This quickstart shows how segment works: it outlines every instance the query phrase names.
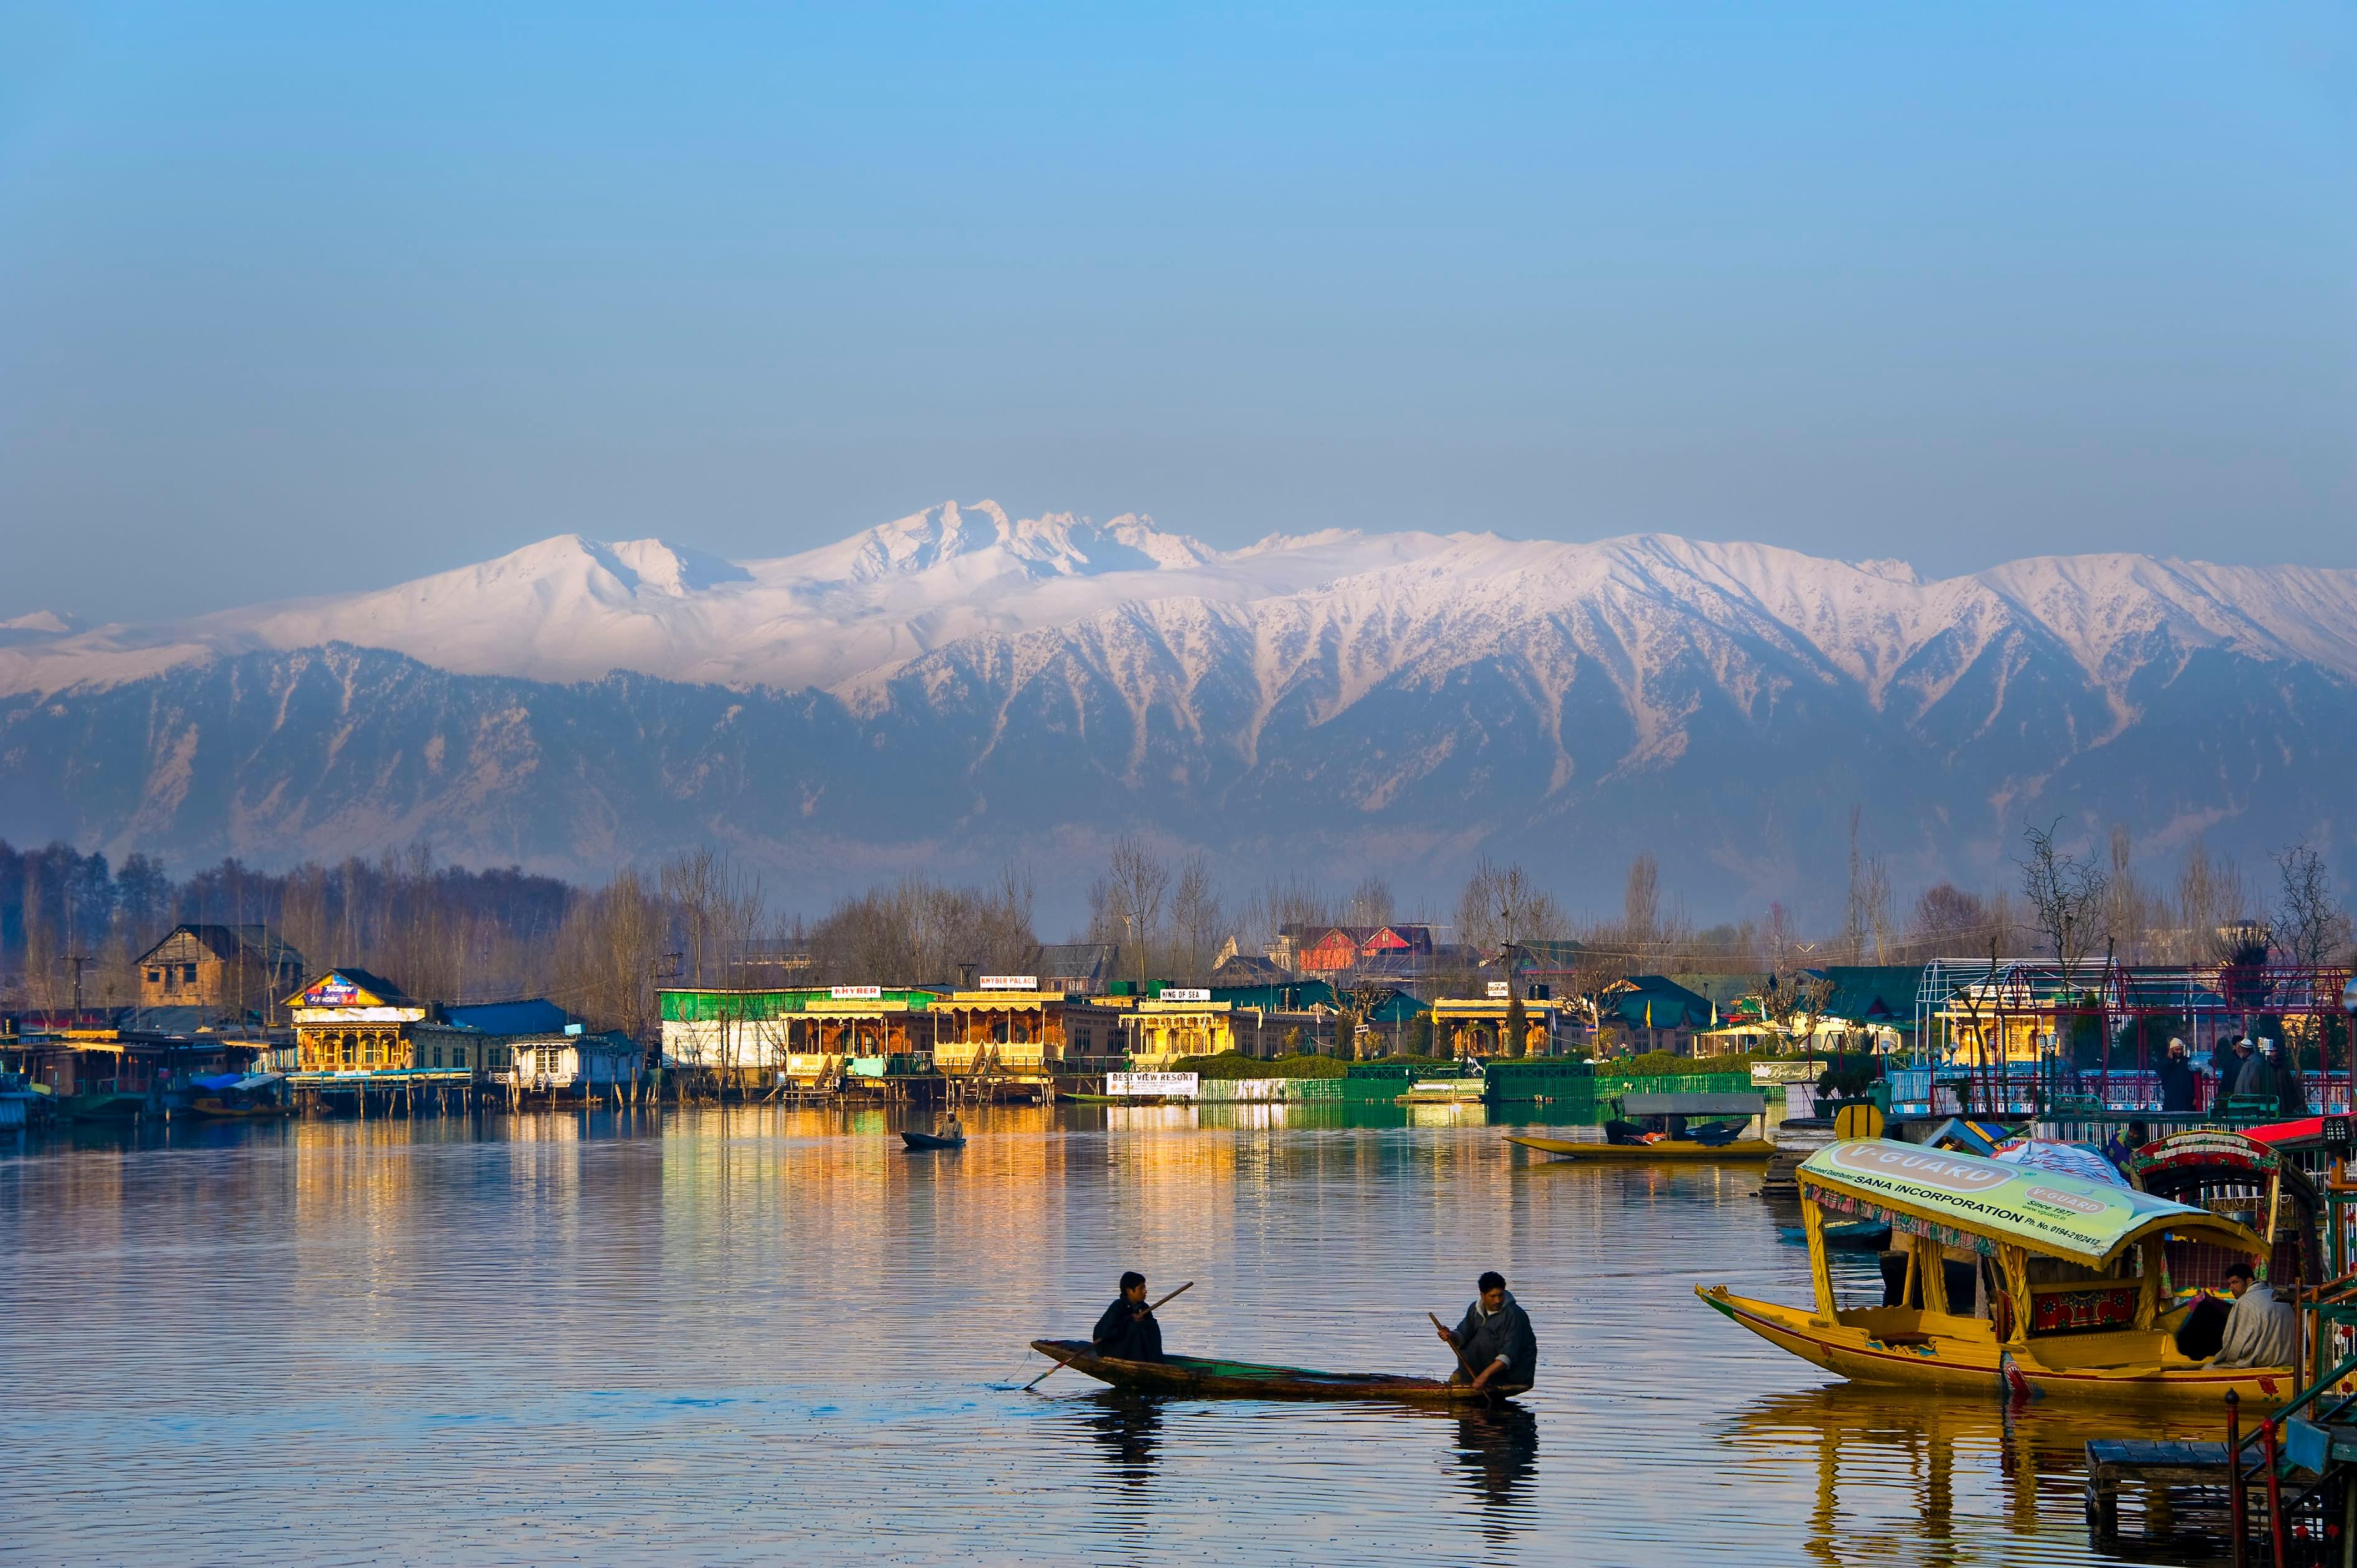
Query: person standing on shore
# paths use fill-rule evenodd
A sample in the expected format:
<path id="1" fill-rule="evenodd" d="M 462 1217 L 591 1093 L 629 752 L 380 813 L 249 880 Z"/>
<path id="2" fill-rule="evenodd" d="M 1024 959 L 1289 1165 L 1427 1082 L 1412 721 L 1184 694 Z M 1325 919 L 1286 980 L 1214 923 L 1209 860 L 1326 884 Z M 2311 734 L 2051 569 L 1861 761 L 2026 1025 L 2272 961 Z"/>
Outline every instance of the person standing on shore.
<path id="1" fill-rule="evenodd" d="M 2192 1113 L 2198 1110 L 2198 1072 L 2191 1062 L 2185 1041 L 2173 1037 L 2169 1041 L 2167 1054 L 2157 1069 L 2161 1099 L 2161 1109 L 2164 1113 Z"/>

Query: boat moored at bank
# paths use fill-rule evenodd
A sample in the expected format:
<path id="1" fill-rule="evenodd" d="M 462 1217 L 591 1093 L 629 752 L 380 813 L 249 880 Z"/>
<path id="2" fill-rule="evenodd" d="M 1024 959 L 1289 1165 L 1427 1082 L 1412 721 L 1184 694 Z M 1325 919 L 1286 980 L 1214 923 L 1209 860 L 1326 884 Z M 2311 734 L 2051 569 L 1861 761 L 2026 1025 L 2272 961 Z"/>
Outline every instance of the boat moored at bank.
<path id="1" fill-rule="evenodd" d="M 2201 1405 L 2222 1402 L 2228 1392 L 2264 1406 L 2288 1401 L 2298 1389 L 2292 1368 L 2218 1368 L 2181 1354 L 2175 1337 L 2190 1305 L 2178 1301 L 2168 1274 L 2171 1246 L 2189 1243 L 2264 1260 L 2270 1245 L 2244 1225 L 2201 1208 L 2068 1175 L 1895 1142 L 1855 1140 L 1827 1145 L 1800 1168 L 1814 1301 L 1805 1308 L 1738 1296 L 1723 1285 L 1695 1287 L 1706 1304 L 1782 1349 L 1856 1381 L 1916 1385 L 1956 1391 Z M 1889 1224 L 1909 1260 L 1894 1305 L 1840 1308 L 1827 1263 L 1824 1228 L 1830 1219 L 1874 1219 Z M 1972 1283 L 1973 1299 L 1952 1296 L 1957 1273 Z"/>

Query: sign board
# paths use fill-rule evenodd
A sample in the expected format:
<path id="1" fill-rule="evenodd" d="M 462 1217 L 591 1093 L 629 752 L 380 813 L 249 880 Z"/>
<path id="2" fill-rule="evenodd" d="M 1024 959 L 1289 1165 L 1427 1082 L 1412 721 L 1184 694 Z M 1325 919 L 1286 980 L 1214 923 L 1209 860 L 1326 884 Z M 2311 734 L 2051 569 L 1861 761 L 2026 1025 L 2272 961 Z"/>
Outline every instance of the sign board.
<path id="1" fill-rule="evenodd" d="M 338 974 L 331 973 L 305 992 L 298 1000 L 300 1004 L 321 1007 L 338 1007 L 356 1005 L 363 993 L 359 987 Z"/>
<path id="2" fill-rule="evenodd" d="M 1493 982 L 1487 983 L 1486 993 L 1489 999 L 1502 1000 L 1510 999 L 1510 983 L 1505 982 Z"/>
<path id="3" fill-rule="evenodd" d="M 1211 1001 L 1211 993 L 1207 988 L 1177 988 L 1165 986 L 1160 992 L 1158 999 L 1165 1002 L 1186 1003 L 1207 1003 Z"/>
<path id="4" fill-rule="evenodd" d="M 979 982 L 981 989 L 987 991 L 996 990 L 1029 992 L 1039 990 L 1037 975 L 982 975 Z"/>
<path id="5" fill-rule="evenodd" d="M 830 988 L 831 1000 L 843 1001 L 881 1001 L 881 987 L 877 985 L 837 985 Z"/>
<path id="6" fill-rule="evenodd" d="M 1106 1074 L 1106 1092 L 1108 1096 L 1119 1098 L 1139 1097 L 1197 1098 L 1200 1075 L 1193 1073 L 1152 1072 L 1130 1072 Z"/>

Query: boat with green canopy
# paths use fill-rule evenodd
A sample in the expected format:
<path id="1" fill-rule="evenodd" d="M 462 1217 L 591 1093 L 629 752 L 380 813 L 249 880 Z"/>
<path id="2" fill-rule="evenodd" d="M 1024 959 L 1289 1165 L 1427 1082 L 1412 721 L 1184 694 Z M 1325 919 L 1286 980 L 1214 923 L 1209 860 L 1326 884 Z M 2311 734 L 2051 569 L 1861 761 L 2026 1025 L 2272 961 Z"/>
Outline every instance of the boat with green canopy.
<path id="1" fill-rule="evenodd" d="M 1855 1380 L 2090 1399 L 2213 1404 L 2233 1391 L 2244 1402 L 2281 1403 L 2298 1391 L 2291 1368 L 2216 1368 L 2179 1352 L 2175 1335 L 2190 1307 L 2177 1302 L 2169 1277 L 2169 1242 L 2196 1241 L 2255 1259 L 2266 1256 L 2268 1244 L 2246 1227 L 2201 1208 L 2066 1174 L 1888 1140 L 1849 1140 L 1827 1145 L 1798 1171 L 1815 1302 L 1802 1308 L 1733 1295 L 1725 1285 L 1695 1288 L 1706 1304 L 1781 1348 Z M 1839 1308 L 1826 1260 L 1824 1228 L 1832 1218 L 1880 1219 L 1909 1257 L 1898 1300 L 1875 1307 Z M 1973 1298 L 1952 1297 L 1952 1262 L 1972 1282 Z"/>

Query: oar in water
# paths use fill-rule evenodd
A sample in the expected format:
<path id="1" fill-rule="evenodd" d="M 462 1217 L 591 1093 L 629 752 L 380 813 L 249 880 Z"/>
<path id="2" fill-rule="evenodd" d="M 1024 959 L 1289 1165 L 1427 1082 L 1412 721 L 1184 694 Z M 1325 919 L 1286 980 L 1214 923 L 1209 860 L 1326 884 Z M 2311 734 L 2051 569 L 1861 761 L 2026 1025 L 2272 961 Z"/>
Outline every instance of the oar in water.
<path id="1" fill-rule="evenodd" d="M 1469 1383 L 1477 1382 L 1479 1375 L 1454 1339 L 1449 1338 L 1452 1349 Z M 1494 1389 L 1487 1385 L 1480 1385 L 1477 1390 L 1488 1402 L 1494 1403 L 1500 1397 Z M 1448 1332 L 1446 1326 L 1436 1316 L 1427 1311 L 1427 1316 L 1437 1329 L 1445 1334 Z"/>
<path id="2" fill-rule="evenodd" d="M 1074 1351 L 1024 1386 L 1020 1391 L 1028 1391 L 1054 1372 L 1070 1365 L 1087 1350 Z M 1147 1307 L 1146 1311 L 1149 1315 L 1191 1288 L 1194 1283 L 1190 1281 Z"/>

